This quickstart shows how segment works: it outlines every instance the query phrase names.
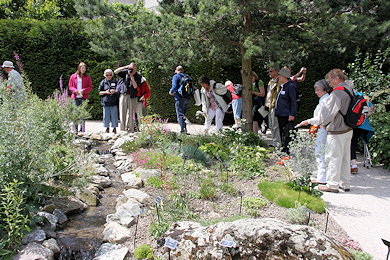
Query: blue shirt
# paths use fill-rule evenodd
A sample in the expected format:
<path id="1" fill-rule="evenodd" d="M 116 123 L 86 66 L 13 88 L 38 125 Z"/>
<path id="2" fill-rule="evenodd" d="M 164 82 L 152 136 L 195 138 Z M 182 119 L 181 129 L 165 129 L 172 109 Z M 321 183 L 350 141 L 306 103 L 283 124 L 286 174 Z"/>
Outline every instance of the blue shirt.
<path id="1" fill-rule="evenodd" d="M 181 73 L 178 73 L 174 75 L 172 79 L 172 86 L 170 90 L 171 93 L 175 93 L 175 100 L 179 100 L 183 98 L 178 92 L 178 90 L 180 86 L 180 82 L 182 77 Z"/>

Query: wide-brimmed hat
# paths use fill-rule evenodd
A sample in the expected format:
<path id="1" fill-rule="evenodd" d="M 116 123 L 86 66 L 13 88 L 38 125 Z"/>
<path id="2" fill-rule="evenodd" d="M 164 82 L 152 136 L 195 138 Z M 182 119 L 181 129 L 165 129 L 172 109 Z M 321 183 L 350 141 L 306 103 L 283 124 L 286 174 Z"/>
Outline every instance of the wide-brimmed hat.
<path id="1" fill-rule="evenodd" d="M 2 67 L 1 65 L 2 68 L 6 67 L 10 68 L 14 68 L 13 63 L 10 61 L 4 61 Z"/>
<path id="2" fill-rule="evenodd" d="M 288 79 L 290 78 L 290 70 L 286 68 L 283 68 L 279 70 L 278 75 L 280 75 Z"/>

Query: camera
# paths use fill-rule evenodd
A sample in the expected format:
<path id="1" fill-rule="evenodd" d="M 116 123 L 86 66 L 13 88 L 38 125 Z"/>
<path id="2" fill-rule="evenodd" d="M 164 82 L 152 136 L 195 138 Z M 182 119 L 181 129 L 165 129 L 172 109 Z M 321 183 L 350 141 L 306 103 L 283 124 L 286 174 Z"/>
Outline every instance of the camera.
<path id="1" fill-rule="evenodd" d="M 133 73 L 133 68 L 130 68 L 129 71 L 129 73 Z"/>

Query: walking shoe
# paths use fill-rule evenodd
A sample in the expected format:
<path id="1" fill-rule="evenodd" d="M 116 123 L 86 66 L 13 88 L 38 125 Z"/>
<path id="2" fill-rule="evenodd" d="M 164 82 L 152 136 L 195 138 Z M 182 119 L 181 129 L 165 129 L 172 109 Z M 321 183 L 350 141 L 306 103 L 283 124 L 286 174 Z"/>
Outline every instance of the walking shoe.
<path id="1" fill-rule="evenodd" d="M 339 186 L 339 189 L 343 190 L 345 192 L 350 192 L 350 188 L 345 188 L 341 186 Z"/>
<path id="2" fill-rule="evenodd" d="M 351 173 L 355 174 L 358 173 L 358 167 L 356 166 L 357 167 L 352 166 L 351 169 Z"/>
<path id="3" fill-rule="evenodd" d="M 339 190 L 335 189 L 332 189 L 328 187 L 325 185 L 320 185 L 319 184 L 318 189 L 322 191 L 327 192 L 339 193 Z"/>
<path id="4" fill-rule="evenodd" d="M 311 183 L 315 183 L 321 185 L 326 185 L 326 183 L 321 183 L 316 180 L 312 179 L 314 180 L 311 180 Z"/>
<path id="5" fill-rule="evenodd" d="M 109 133 L 109 128 L 106 128 L 106 131 L 104 132 Z"/>
<path id="6" fill-rule="evenodd" d="M 117 133 L 116 128 L 113 128 L 112 132 L 115 134 Z"/>

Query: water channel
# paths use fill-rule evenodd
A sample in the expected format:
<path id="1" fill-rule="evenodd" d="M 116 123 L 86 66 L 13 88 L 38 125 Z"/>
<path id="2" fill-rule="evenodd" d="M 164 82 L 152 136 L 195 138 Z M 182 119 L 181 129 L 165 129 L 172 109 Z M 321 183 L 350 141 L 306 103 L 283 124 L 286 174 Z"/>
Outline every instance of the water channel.
<path id="1" fill-rule="evenodd" d="M 57 242 L 61 250 L 61 253 L 58 259 L 63 260 L 90 260 L 94 258 L 96 252 L 99 248 L 103 241 L 103 233 L 105 226 L 107 215 L 115 213 L 116 200 L 123 190 L 123 184 L 119 174 L 113 164 L 114 163 L 114 159 L 111 153 L 109 153 L 110 147 L 108 144 L 101 144 L 95 147 L 90 151 L 100 154 L 100 158 L 104 160 L 104 166 L 109 171 L 109 175 L 112 185 L 104 190 L 100 191 L 99 204 L 95 207 L 89 207 L 88 209 L 81 213 L 68 216 L 69 220 L 64 228 L 56 232 L 57 234 Z"/>

